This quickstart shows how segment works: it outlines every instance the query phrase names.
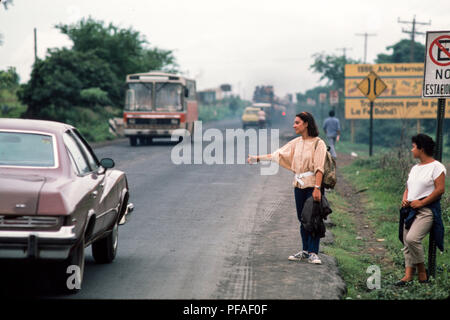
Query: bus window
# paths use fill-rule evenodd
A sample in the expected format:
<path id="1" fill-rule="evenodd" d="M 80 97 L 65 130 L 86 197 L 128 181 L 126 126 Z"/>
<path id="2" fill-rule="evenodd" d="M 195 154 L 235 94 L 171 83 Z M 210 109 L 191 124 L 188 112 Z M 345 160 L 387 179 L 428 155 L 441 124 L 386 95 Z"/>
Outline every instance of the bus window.
<path id="1" fill-rule="evenodd" d="M 183 111 L 183 106 L 181 101 L 182 89 L 181 84 L 171 83 L 156 83 L 156 111 L 167 111 L 171 112 L 178 111 Z"/>
<path id="2" fill-rule="evenodd" d="M 196 82 L 187 80 L 186 83 L 186 85 L 189 91 L 189 97 L 188 95 L 187 100 L 192 101 L 196 100 L 196 92 L 195 83 Z"/>
<path id="3" fill-rule="evenodd" d="M 152 83 L 129 83 L 127 92 L 126 96 L 125 107 L 126 110 L 135 111 L 152 111 Z"/>

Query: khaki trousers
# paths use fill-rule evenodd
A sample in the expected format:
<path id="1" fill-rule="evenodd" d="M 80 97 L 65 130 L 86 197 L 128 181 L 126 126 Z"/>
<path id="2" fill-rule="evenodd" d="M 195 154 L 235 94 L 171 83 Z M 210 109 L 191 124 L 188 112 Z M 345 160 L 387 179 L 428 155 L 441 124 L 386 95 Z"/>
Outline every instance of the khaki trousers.
<path id="1" fill-rule="evenodd" d="M 424 250 L 422 244 L 423 239 L 431 229 L 433 222 L 433 214 L 431 209 L 424 207 L 419 209 L 418 210 L 415 219 L 411 226 L 409 230 L 404 229 L 403 236 L 403 240 L 404 246 L 403 251 L 405 259 L 405 267 L 414 267 L 416 264 L 425 262 L 424 255 Z"/>

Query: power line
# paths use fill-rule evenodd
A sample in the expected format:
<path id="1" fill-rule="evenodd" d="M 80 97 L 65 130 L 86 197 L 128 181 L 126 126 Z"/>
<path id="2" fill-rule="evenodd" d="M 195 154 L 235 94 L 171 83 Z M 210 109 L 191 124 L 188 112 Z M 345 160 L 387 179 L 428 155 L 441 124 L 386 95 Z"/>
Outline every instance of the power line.
<path id="1" fill-rule="evenodd" d="M 362 34 L 354 34 L 357 36 L 364 36 L 364 64 L 366 63 L 367 53 L 367 38 L 370 36 L 376 36 L 376 34 L 369 34 L 366 32 Z"/>
<path id="2" fill-rule="evenodd" d="M 404 33 L 411 34 L 411 41 L 410 58 L 410 62 L 414 62 L 414 50 L 415 34 L 423 35 L 426 34 L 422 32 L 418 32 L 416 29 L 416 24 L 423 25 L 431 25 L 431 19 L 428 23 L 420 22 L 416 21 L 416 17 L 415 14 L 412 21 L 401 21 L 399 17 L 398 19 L 398 23 L 408 24 L 412 24 L 412 28 L 411 31 L 403 29 L 402 27 L 402 32 Z"/>

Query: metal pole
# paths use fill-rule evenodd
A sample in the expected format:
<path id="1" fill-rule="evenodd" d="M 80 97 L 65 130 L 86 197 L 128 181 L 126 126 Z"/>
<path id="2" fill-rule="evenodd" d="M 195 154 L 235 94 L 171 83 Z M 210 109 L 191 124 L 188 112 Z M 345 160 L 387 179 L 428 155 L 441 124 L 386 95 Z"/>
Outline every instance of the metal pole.
<path id="1" fill-rule="evenodd" d="M 410 53 L 410 62 L 414 62 L 414 51 L 415 33 L 415 25 L 416 23 L 415 16 L 414 16 L 412 24 L 411 40 Z"/>
<path id="2" fill-rule="evenodd" d="M 37 59 L 37 30 L 38 29 L 34 28 L 34 54 L 35 60 L 34 59 L 35 63 Z"/>
<path id="3" fill-rule="evenodd" d="M 351 142 L 354 143 L 354 119 L 351 119 Z"/>
<path id="4" fill-rule="evenodd" d="M 370 103 L 370 129 L 369 140 L 370 138 L 369 145 L 369 156 L 372 156 L 373 144 L 373 107 L 374 103 L 372 100 Z"/>
<path id="5" fill-rule="evenodd" d="M 443 142 L 443 128 L 445 112 L 445 107 L 446 99 L 440 97 L 438 100 L 437 120 L 436 143 L 435 159 L 442 162 Z M 434 233 L 432 228 L 430 234 L 429 242 L 428 259 L 428 275 L 434 277 L 435 277 L 436 261 L 436 244 L 434 240 Z"/>
<path id="6" fill-rule="evenodd" d="M 367 41 L 368 35 L 366 32 L 364 38 L 364 64 L 366 64 L 367 52 Z"/>

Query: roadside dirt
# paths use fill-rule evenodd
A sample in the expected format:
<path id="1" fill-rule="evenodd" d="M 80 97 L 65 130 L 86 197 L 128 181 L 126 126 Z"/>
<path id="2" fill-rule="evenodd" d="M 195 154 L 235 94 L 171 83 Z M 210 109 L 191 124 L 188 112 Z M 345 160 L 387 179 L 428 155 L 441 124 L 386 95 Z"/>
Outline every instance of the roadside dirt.
<path id="1" fill-rule="evenodd" d="M 356 228 L 357 233 L 355 236 L 356 239 L 364 244 L 364 250 L 359 253 L 364 254 L 369 254 L 375 257 L 378 264 L 385 266 L 392 265 L 392 261 L 387 257 L 387 251 L 384 245 L 383 239 L 377 239 L 374 231 L 366 215 L 365 205 L 366 205 L 368 201 L 367 197 L 364 193 L 367 189 L 364 188 L 360 190 L 355 189 L 350 182 L 345 179 L 339 169 L 350 164 L 354 159 L 351 155 L 338 153 L 337 164 L 337 173 L 338 183 L 336 186 L 335 191 L 349 204 L 348 213 L 351 215 Z"/>

